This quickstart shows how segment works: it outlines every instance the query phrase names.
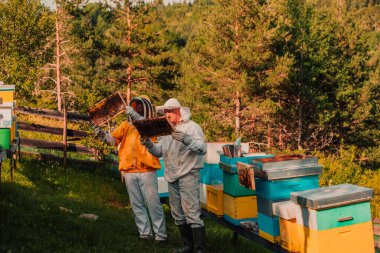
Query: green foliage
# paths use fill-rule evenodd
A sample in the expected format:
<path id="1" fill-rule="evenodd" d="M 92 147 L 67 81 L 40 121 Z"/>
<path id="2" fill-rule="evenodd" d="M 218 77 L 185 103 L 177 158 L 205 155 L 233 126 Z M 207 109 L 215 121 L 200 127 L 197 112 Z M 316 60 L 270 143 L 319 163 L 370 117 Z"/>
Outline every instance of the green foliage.
<path id="1" fill-rule="evenodd" d="M 30 101 L 33 101 L 33 96 L 34 84 L 36 80 L 37 69 L 43 65 L 45 60 L 50 57 L 44 50 L 45 43 L 49 35 L 53 32 L 54 24 L 50 11 L 40 3 L 40 1 L 9 0 L 0 2 L 0 80 L 7 84 L 15 84 L 17 97 L 19 104 L 26 104 Z"/>

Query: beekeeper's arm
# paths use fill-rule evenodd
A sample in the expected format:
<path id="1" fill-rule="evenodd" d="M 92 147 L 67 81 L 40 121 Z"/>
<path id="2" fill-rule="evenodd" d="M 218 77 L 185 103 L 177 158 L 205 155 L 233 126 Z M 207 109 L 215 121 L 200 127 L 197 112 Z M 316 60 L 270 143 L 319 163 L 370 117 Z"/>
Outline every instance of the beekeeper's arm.
<path id="1" fill-rule="evenodd" d="M 152 155 L 159 158 L 162 157 L 162 149 L 160 137 L 159 136 L 158 141 L 157 143 L 153 143 L 153 142 L 150 138 L 140 137 L 140 141 L 148 150 Z"/>

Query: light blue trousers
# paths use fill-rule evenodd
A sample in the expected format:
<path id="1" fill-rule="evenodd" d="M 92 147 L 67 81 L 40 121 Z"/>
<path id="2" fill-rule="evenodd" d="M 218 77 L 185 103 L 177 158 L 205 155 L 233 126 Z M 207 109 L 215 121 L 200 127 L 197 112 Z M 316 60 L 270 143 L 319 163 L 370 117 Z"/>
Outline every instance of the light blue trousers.
<path id="1" fill-rule="evenodd" d="M 153 235 L 151 225 L 152 222 L 153 231 L 155 235 L 155 240 L 165 240 L 167 237 L 164 212 L 160 200 L 158 190 L 157 177 L 155 172 L 146 172 L 142 173 L 123 173 L 133 213 L 140 237 L 152 237 Z M 149 214 L 151 219 L 150 223 Z"/>
<path id="2" fill-rule="evenodd" d="M 200 195 L 199 185 L 200 183 L 200 174 L 199 170 L 194 170 L 189 173 L 183 176 L 177 180 L 168 184 L 169 197 L 169 201 L 171 209 L 171 213 L 176 225 L 189 224 L 193 228 L 205 226 L 200 217 L 201 216 Z"/>

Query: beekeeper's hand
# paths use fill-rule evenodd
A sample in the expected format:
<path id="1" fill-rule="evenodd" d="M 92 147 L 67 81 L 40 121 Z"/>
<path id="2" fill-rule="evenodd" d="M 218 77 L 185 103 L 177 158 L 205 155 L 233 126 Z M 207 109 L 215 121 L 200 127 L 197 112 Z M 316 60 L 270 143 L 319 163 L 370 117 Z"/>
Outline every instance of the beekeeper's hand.
<path id="1" fill-rule="evenodd" d="M 133 108 L 132 106 L 127 106 L 125 107 L 126 115 L 130 117 L 133 121 L 145 119 L 137 113 Z"/>
<path id="2" fill-rule="evenodd" d="M 172 137 L 177 140 L 183 142 L 186 146 L 190 145 L 191 141 L 192 143 L 193 138 L 189 135 L 183 132 L 179 131 L 178 132 L 177 130 L 172 133 Z"/>
<path id="3" fill-rule="evenodd" d="M 95 134 L 95 136 L 100 137 L 98 138 L 103 139 L 105 135 L 105 132 L 101 129 L 102 128 L 96 125 L 94 125 L 93 124 L 92 129 Z"/>
<path id="4" fill-rule="evenodd" d="M 150 138 L 142 137 L 141 135 L 140 140 L 141 144 L 145 146 L 145 147 L 149 149 L 153 147 L 153 143 Z"/>
<path id="5" fill-rule="evenodd" d="M 92 127 L 95 134 L 100 140 L 110 145 L 115 145 L 116 142 L 114 138 L 109 134 L 102 130 L 99 126 L 95 125 L 92 126 Z"/>

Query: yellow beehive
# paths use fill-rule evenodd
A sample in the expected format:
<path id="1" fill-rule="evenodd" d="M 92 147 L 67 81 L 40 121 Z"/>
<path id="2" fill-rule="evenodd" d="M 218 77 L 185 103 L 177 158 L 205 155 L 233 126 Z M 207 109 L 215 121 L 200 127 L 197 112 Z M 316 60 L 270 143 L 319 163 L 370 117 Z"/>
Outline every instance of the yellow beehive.
<path id="1" fill-rule="evenodd" d="M 281 245 L 282 247 L 290 252 L 300 252 L 300 244 L 297 227 L 296 220 L 295 218 L 288 220 L 281 218 L 279 218 L 280 233 L 281 241 Z"/>
<path id="2" fill-rule="evenodd" d="M 255 218 L 258 216 L 257 205 L 257 198 L 258 197 L 254 196 L 234 197 L 224 193 L 224 214 L 225 214 L 234 219 L 238 219 Z"/>
<path id="3" fill-rule="evenodd" d="M 13 85 L 0 85 L 0 105 L 6 106 L 10 106 L 13 107 L 14 101 L 14 94 L 15 86 Z"/>
<path id="4" fill-rule="evenodd" d="M 261 230 L 259 230 L 259 236 L 273 243 L 280 243 L 281 241 L 281 240 L 280 236 L 274 236 L 267 233 Z"/>
<path id="5" fill-rule="evenodd" d="M 207 210 L 217 215 L 218 216 L 223 216 L 224 213 L 223 208 L 223 186 L 222 184 L 220 185 L 207 185 L 206 191 L 207 197 L 207 202 L 206 204 Z"/>
<path id="6" fill-rule="evenodd" d="M 300 241 L 300 253 L 335 253 L 339 252 L 350 253 L 374 253 L 374 241 L 372 223 L 371 221 L 367 222 L 346 226 L 325 230 L 317 231 L 301 225 L 300 224 L 296 224 Z"/>

